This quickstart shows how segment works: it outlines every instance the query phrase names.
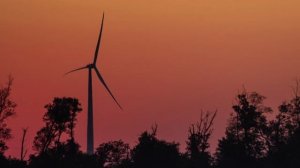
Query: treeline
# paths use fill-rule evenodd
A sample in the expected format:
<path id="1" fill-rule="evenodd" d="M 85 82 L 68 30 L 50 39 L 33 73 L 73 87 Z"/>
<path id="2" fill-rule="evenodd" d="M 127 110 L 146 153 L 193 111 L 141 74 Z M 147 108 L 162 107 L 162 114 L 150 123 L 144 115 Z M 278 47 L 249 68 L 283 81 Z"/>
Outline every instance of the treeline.
<path id="1" fill-rule="evenodd" d="M 138 138 L 137 144 L 131 148 L 127 143 L 120 140 L 103 143 L 99 145 L 93 155 L 89 155 L 80 150 L 80 146 L 74 137 L 74 131 L 77 121 L 77 116 L 82 110 L 80 102 L 75 98 L 56 98 L 50 103 L 45 106 L 46 111 L 43 117 L 44 125 L 37 133 L 33 141 L 33 148 L 35 153 L 30 155 L 28 160 L 24 160 L 25 153 L 22 147 L 20 158 L 7 158 L 4 154 L 7 149 L 6 142 L 11 138 L 11 132 L 6 122 L 9 117 L 15 114 L 15 110 L 16 104 L 10 98 L 12 79 L 10 78 L 6 86 L 0 88 L 0 167 L 7 168 L 103 168 L 272 168 L 300 168 L 300 96 L 298 96 L 298 86 L 295 87 L 294 95 L 290 100 L 282 102 L 275 111 L 264 105 L 265 97 L 255 92 L 248 92 L 244 90 L 236 96 L 236 100 L 232 107 L 232 112 L 228 120 L 225 136 L 220 139 L 215 154 L 209 151 L 209 140 L 213 132 L 213 123 L 217 113 L 213 112 L 201 113 L 199 122 L 190 125 L 186 142 L 186 149 L 183 153 L 179 149 L 179 144 L 175 142 L 169 142 L 157 137 L 157 125 L 152 126 L 150 130 L 142 132 Z M 267 117 L 270 113 L 272 117 Z"/>

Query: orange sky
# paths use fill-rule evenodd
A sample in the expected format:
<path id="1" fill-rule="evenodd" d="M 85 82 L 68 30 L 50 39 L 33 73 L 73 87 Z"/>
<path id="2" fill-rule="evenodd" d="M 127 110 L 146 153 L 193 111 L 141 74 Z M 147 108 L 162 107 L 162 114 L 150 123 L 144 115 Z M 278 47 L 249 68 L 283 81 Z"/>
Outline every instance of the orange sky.
<path id="1" fill-rule="evenodd" d="M 92 61 L 100 24 L 101 14 L 105 11 L 105 22 L 98 66 L 111 89 L 125 110 L 121 112 L 98 81 L 94 80 L 94 100 L 95 146 L 109 140 L 121 139 L 134 145 L 139 134 L 154 123 L 158 123 L 158 137 L 179 142 L 184 150 L 188 126 L 199 119 L 201 110 L 219 111 L 215 124 L 215 131 L 211 141 L 214 147 L 222 135 L 234 101 L 234 96 L 244 84 L 249 91 L 257 91 L 268 97 L 266 104 L 275 108 L 282 101 L 291 97 L 291 87 L 295 78 L 300 77 L 300 23 L 299 0 L 253 0 L 249 1 L 231 0 L 128 0 L 91 0 L 87 1 L 75 0 L 0 0 L 0 83 L 6 82 L 8 74 L 12 74 L 15 79 L 13 87 L 13 98 L 18 105 L 16 116 L 8 121 L 14 137 L 10 140 L 7 154 L 18 157 L 22 128 L 29 127 L 29 132 L 26 143 L 31 150 L 34 135 L 42 125 L 43 106 L 51 101 L 54 96 L 73 96 L 79 98 L 85 110 L 80 114 L 76 131 L 77 140 L 85 151 L 86 137 L 87 71 L 78 72 L 63 78 L 63 74 L 73 68 L 88 64 Z"/>

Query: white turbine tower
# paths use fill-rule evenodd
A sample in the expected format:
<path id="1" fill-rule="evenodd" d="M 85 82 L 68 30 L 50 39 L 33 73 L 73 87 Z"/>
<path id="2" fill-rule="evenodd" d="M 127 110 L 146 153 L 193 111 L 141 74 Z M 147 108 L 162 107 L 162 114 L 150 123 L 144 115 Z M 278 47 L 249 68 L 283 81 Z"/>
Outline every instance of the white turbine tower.
<path id="1" fill-rule="evenodd" d="M 93 63 L 86 65 L 86 66 L 75 69 L 66 73 L 67 74 L 77 71 L 85 69 L 88 69 L 88 104 L 87 131 L 87 153 L 89 154 L 93 154 L 94 152 L 94 138 L 93 131 L 94 133 L 93 126 L 93 106 L 92 87 L 92 70 L 95 70 L 96 74 L 100 81 L 106 89 L 117 104 L 120 108 L 121 110 L 122 108 L 118 102 L 115 98 L 105 82 L 103 78 L 96 65 L 97 58 L 100 45 L 102 32 L 103 28 L 104 16 L 104 12 L 103 14 L 102 20 L 101 24 L 100 31 L 97 43 L 95 52 L 94 59 Z"/>

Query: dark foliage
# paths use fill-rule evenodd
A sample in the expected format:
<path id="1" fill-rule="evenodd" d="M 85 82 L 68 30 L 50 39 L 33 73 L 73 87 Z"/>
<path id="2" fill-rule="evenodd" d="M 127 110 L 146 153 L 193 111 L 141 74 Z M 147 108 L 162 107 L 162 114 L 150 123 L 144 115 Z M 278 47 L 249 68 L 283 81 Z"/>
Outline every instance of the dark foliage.
<path id="1" fill-rule="evenodd" d="M 202 168 L 206 168 L 211 167 L 212 158 L 208 150 L 209 146 L 209 142 L 208 141 L 211 135 L 213 130 L 212 126 L 214 120 L 216 116 L 216 111 L 215 113 L 211 113 L 207 112 L 204 116 L 202 111 L 200 121 L 196 124 L 192 124 L 189 129 L 189 132 L 187 144 L 187 152 L 189 167 L 194 168 L 200 167 Z"/>
<path id="2" fill-rule="evenodd" d="M 11 88 L 13 80 L 12 77 L 9 77 L 8 81 L 6 85 L 6 86 L 0 88 L 0 155 L 3 155 L 4 151 L 8 149 L 8 148 L 6 145 L 6 141 L 11 138 L 11 130 L 8 126 L 7 123 L 7 119 L 15 114 L 15 111 L 16 103 L 11 100 L 10 98 L 11 92 Z"/>
<path id="3" fill-rule="evenodd" d="M 78 99 L 74 98 L 63 98 L 54 98 L 53 102 L 44 106 L 47 110 L 43 118 L 44 122 L 45 122 L 46 126 L 42 128 L 38 131 L 36 136 L 34 140 L 34 149 L 41 153 L 46 152 L 50 148 L 58 147 L 61 143 L 61 137 L 63 133 L 69 134 L 69 141 L 74 141 L 74 129 L 76 122 L 76 118 L 77 114 L 82 110 Z"/>
<path id="4" fill-rule="evenodd" d="M 245 91 L 237 96 L 237 101 L 235 105 L 233 105 L 234 114 L 232 115 L 230 120 L 229 125 L 226 130 L 225 137 L 219 141 L 219 145 L 217 149 L 217 163 L 218 167 L 229 167 L 233 168 L 244 167 L 253 167 L 259 159 L 265 157 L 268 151 L 267 145 L 268 140 L 265 135 L 268 129 L 267 122 L 266 118 L 264 114 L 271 111 L 271 109 L 263 105 L 264 97 L 255 92 L 249 93 Z"/>
<path id="5" fill-rule="evenodd" d="M 38 131 L 36 136 L 34 140 L 34 149 L 38 150 L 38 155 L 31 155 L 30 160 L 30 167 L 38 168 L 39 167 L 86 167 L 88 163 L 80 163 L 76 161 L 83 160 L 90 160 L 89 167 L 96 167 L 97 163 L 94 157 L 87 156 L 83 154 L 79 151 L 79 144 L 76 143 L 74 137 L 74 128 L 76 124 L 76 118 L 77 114 L 82 110 L 79 103 L 78 99 L 74 98 L 54 98 L 53 102 L 45 106 L 47 111 L 43 118 L 46 126 L 42 128 Z M 68 139 L 65 141 L 61 141 L 61 137 L 63 134 L 68 135 Z"/>
<path id="6" fill-rule="evenodd" d="M 171 143 L 161 140 L 157 139 L 156 135 L 157 127 L 153 127 L 152 132 L 148 132 L 146 131 L 144 132 L 140 135 L 138 144 L 135 146 L 132 152 L 132 160 L 134 164 L 134 168 L 173 168 L 180 167 L 180 154 L 178 148 L 179 144 L 175 143 Z"/>
<path id="7" fill-rule="evenodd" d="M 94 155 L 90 155 L 83 153 L 74 138 L 74 129 L 76 125 L 76 119 L 77 115 L 81 110 L 80 104 L 76 98 L 55 98 L 52 103 L 45 106 L 47 110 L 43 118 L 45 126 L 38 131 L 34 141 L 34 148 L 38 152 L 34 155 L 30 155 L 29 161 L 22 161 L 22 153 L 20 160 L 13 158 L 7 158 L 3 155 L 6 148 L 5 141 L 11 137 L 10 130 L 5 123 L 6 119 L 14 114 L 15 103 L 9 99 L 10 89 L 12 80 L 10 79 L 8 85 L 0 90 L 0 110 L 2 110 L 0 116 L 0 138 L 0 167 L 7 168 L 117 168 L 225 168 L 300 168 L 300 98 L 295 91 L 295 97 L 289 101 L 284 102 L 278 107 L 278 112 L 273 120 L 268 121 L 266 115 L 273 110 L 263 104 L 265 97 L 255 92 L 243 92 L 237 95 L 236 103 L 232 106 L 233 112 L 229 120 L 224 137 L 220 139 L 216 153 L 213 158 L 209 151 L 209 139 L 213 131 L 213 123 L 216 113 L 211 113 L 201 114 L 200 120 L 197 124 L 193 124 L 189 127 L 186 152 L 180 153 L 178 143 L 165 141 L 157 138 L 157 126 L 152 127 L 151 131 L 145 131 L 139 136 L 137 144 L 131 149 L 128 144 L 121 140 L 115 141 L 110 141 L 99 145 Z"/>
<path id="8" fill-rule="evenodd" d="M 101 167 L 114 168 L 119 168 L 129 166 L 131 162 L 130 157 L 130 149 L 129 145 L 125 143 L 121 140 L 117 140 L 119 141 L 111 141 L 106 143 L 100 144 L 98 148 L 97 147 L 96 152 L 95 154 L 99 163 Z"/>
<path id="9" fill-rule="evenodd" d="M 84 167 L 94 168 L 99 167 L 98 161 L 97 160 L 95 156 L 91 155 L 83 154 L 83 153 L 79 151 L 79 145 L 75 144 L 73 144 L 73 141 L 67 141 L 69 142 L 65 144 L 63 143 L 58 146 L 54 148 L 49 149 L 47 152 L 42 153 L 37 156 L 32 155 L 30 158 L 30 162 L 29 167 L 34 168 L 54 168 L 52 167 L 59 168 L 86 168 Z"/>
<path id="10" fill-rule="evenodd" d="M 298 82 L 294 92 L 295 96 L 292 100 L 283 102 L 279 107 L 279 113 L 274 120 L 270 121 L 270 135 L 269 133 L 270 141 L 270 151 L 268 156 L 266 160 L 266 166 L 275 168 L 284 167 L 289 168 L 300 167 L 300 160 L 299 162 L 300 154 L 300 98 L 298 95 Z"/>

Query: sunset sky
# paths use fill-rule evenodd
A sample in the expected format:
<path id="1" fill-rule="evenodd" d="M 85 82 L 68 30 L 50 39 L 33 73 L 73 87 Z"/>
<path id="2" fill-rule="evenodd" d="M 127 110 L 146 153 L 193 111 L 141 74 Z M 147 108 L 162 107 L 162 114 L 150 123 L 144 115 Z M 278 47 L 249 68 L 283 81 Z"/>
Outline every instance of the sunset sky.
<path id="1" fill-rule="evenodd" d="M 135 146 L 139 134 L 156 123 L 158 124 L 158 137 L 171 141 L 180 142 L 182 151 L 185 147 L 189 125 L 199 120 L 201 111 L 218 111 L 214 127 L 214 133 L 211 140 L 213 152 L 219 138 L 223 136 L 235 96 L 244 86 L 250 91 L 256 91 L 267 97 L 266 103 L 276 111 L 279 103 L 292 97 L 291 89 L 295 80 L 300 77 L 300 21 L 299 0 L 179 0 L 59 0 L 0 0 L 0 82 L 2 86 L 7 81 L 7 77 L 10 73 L 14 78 L 12 98 L 18 105 L 16 109 L 17 114 L 7 122 L 12 129 L 13 138 L 8 143 L 10 149 L 5 154 L 19 157 L 22 128 L 29 127 L 26 145 L 30 152 L 35 133 L 43 126 L 42 117 L 45 111 L 44 105 L 51 102 L 54 97 L 78 97 L 84 110 L 79 115 L 75 135 L 83 150 L 86 151 L 87 70 L 63 76 L 65 72 L 92 62 L 98 34 L 102 12 L 105 11 L 105 20 L 101 47 L 97 65 L 113 93 L 124 108 L 122 112 L 94 76 L 93 88 L 94 102 L 94 112 L 95 146 L 107 141 L 121 139 Z"/>

